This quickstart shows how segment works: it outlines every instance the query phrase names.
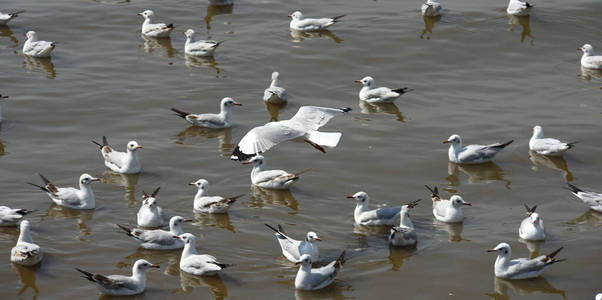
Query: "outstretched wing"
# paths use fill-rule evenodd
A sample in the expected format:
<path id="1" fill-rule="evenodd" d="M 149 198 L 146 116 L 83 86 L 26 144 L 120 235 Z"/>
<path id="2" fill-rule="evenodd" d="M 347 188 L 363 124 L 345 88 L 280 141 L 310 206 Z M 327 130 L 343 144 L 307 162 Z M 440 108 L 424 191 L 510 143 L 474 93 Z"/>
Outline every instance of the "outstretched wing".
<path id="1" fill-rule="evenodd" d="M 291 120 L 284 120 L 286 121 L 272 122 L 265 125 L 254 128 L 247 133 L 240 141 L 232 156 L 232 159 L 239 160 L 245 160 L 259 153 L 263 153 L 281 142 L 305 135 L 305 131 L 299 128 L 291 127 Z"/>
<path id="2" fill-rule="evenodd" d="M 321 127 L 325 125 L 328 121 L 334 117 L 342 115 L 347 112 L 351 110 L 350 108 L 330 108 L 311 106 L 302 106 L 298 111 L 289 121 L 302 125 L 306 130 L 317 130 Z"/>

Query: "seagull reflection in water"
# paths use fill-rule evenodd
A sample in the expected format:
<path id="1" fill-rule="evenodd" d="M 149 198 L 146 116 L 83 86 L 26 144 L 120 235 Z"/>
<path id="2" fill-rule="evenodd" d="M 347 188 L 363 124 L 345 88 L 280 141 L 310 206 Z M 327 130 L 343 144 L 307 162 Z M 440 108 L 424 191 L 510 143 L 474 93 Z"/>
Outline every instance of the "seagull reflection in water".
<path id="1" fill-rule="evenodd" d="M 165 49 L 165 55 L 170 58 L 174 57 L 176 51 L 173 47 L 171 43 L 171 38 L 156 38 L 148 37 L 144 35 L 140 35 L 144 41 L 144 44 L 138 46 L 143 48 L 144 51 L 149 54 L 153 54 L 154 49 L 161 49 L 161 48 Z"/>
<path id="2" fill-rule="evenodd" d="M 85 241 L 84 237 L 90 235 L 91 232 L 89 227 L 87 226 L 85 222 L 91 220 L 94 213 L 94 209 L 84 210 L 73 209 L 65 207 L 52 203 L 46 211 L 46 214 L 40 219 L 44 220 L 50 218 L 57 220 L 61 220 L 76 219 L 77 225 L 79 232 L 77 239 L 81 241 Z"/>
<path id="3" fill-rule="evenodd" d="M 26 70 L 31 72 L 35 71 L 40 70 L 44 71 L 47 78 L 52 79 L 56 77 L 56 72 L 54 66 L 50 58 L 37 58 L 33 57 L 25 56 L 24 63 Z"/>
<path id="4" fill-rule="evenodd" d="M 19 299 L 27 299 L 25 296 L 29 293 L 25 293 L 30 289 L 34 291 L 31 299 L 37 299 L 39 294 L 39 290 L 36 283 L 36 272 L 41 266 L 41 264 L 37 264 L 33 266 L 27 267 L 17 264 L 11 264 L 13 269 L 19 276 L 19 283 L 22 287 L 19 289 L 18 293 Z"/>
<path id="5" fill-rule="evenodd" d="M 482 182 L 499 181 L 505 182 L 505 187 L 510 189 L 511 181 L 504 179 L 504 173 L 503 169 L 493 162 L 488 162 L 480 164 L 468 165 L 462 165 L 448 162 L 448 176 L 443 179 L 447 180 L 452 186 L 460 186 L 460 171 L 469 176 L 468 183 L 473 184 Z"/>
<path id="6" fill-rule="evenodd" d="M 423 16 L 425 27 L 420 37 L 422 39 L 430 40 L 431 36 L 433 33 L 432 31 L 436 23 L 441 20 L 441 15 L 437 15 L 439 16 Z"/>
<path id="7" fill-rule="evenodd" d="M 212 3 L 207 7 L 207 11 L 206 15 L 204 19 L 206 26 L 208 35 L 211 28 L 211 23 L 214 16 L 226 14 L 232 14 L 233 10 L 233 5 L 232 1 L 214 1 L 216 0 L 212 1 L 217 3 Z M 227 4 L 219 4 L 219 2 L 224 2 Z"/>
<path id="8" fill-rule="evenodd" d="M 533 165 L 532 169 L 535 171 L 539 170 L 538 166 L 543 166 L 552 169 L 559 170 L 562 172 L 565 179 L 568 182 L 572 181 L 574 178 L 572 174 L 568 169 L 567 163 L 565 159 L 561 156 L 547 156 L 539 154 L 529 149 L 529 158 Z"/>
<path id="9" fill-rule="evenodd" d="M 395 115 L 397 117 L 397 121 L 404 123 L 405 122 L 403 114 L 395 103 L 369 103 L 365 101 L 360 100 L 359 102 L 360 112 L 363 114 L 372 114 L 383 113 Z"/>
<path id="10" fill-rule="evenodd" d="M 326 29 L 318 31 L 310 31 L 308 32 L 291 29 L 291 33 L 292 41 L 295 42 L 300 42 L 306 39 L 321 38 L 329 38 L 336 42 L 337 43 L 341 43 L 343 40 L 330 31 L 331 30 Z"/>
<path id="11" fill-rule="evenodd" d="M 114 172 L 107 170 L 100 176 L 101 180 L 101 183 L 115 185 L 124 187 L 125 191 L 124 198 L 128 203 L 128 207 L 130 208 L 138 206 L 137 202 L 135 198 L 136 187 L 140 173 L 134 174 L 123 174 Z"/>
<path id="12" fill-rule="evenodd" d="M 494 287 L 495 293 L 489 293 L 485 294 L 495 300 L 506 300 L 510 299 L 509 290 L 512 290 L 513 293 L 518 296 L 522 296 L 537 292 L 545 294 L 559 294 L 563 299 L 567 299 L 566 291 L 555 288 L 546 280 L 542 277 L 532 278 L 534 279 L 514 280 L 508 280 L 495 277 L 494 280 Z"/>
<path id="13" fill-rule="evenodd" d="M 197 276 L 189 274 L 185 272 L 180 271 L 180 289 L 172 290 L 172 294 L 191 293 L 195 287 L 201 287 L 201 286 L 209 288 L 215 300 L 220 300 L 225 299 L 228 295 L 227 288 L 220 275 L 216 276 Z"/>
<path id="14" fill-rule="evenodd" d="M 218 142 L 218 150 L 221 152 L 222 156 L 226 156 L 229 157 L 236 145 L 232 143 L 232 128 L 215 129 L 196 126 L 192 125 L 177 134 L 177 143 L 183 144 L 186 140 L 192 137 L 196 137 L 200 136 L 208 139 L 217 138 Z"/>
<path id="15" fill-rule="evenodd" d="M 278 206 L 282 206 L 287 207 L 294 211 L 289 214 L 296 214 L 298 211 L 298 202 L 289 190 L 279 190 L 265 189 L 251 184 L 251 192 L 250 197 L 249 206 L 253 208 L 261 208 L 266 203 Z"/>
<path id="16" fill-rule="evenodd" d="M 530 21 L 530 16 L 520 16 L 508 15 L 509 20 L 508 23 L 510 26 L 508 30 L 508 31 L 513 32 L 514 32 L 515 28 L 516 25 L 520 25 L 522 28 L 521 37 L 520 42 L 523 43 L 526 37 L 530 37 L 530 45 L 534 47 L 534 38 L 531 34 Z"/>
<path id="17" fill-rule="evenodd" d="M 0 37 L 5 37 L 9 38 L 14 45 L 13 44 L 12 48 L 17 48 L 19 44 L 19 43 L 18 39 L 14 36 L 14 34 L 11 29 L 7 26 L 3 25 L 0 25 Z"/>
<path id="18" fill-rule="evenodd" d="M 215 70 L 216 72 L 216 78 L 220 78 L 219 77 L 221 70 L 218 66 L 218 64 L 213 56 L 203 57 L 197 57 L 189 55 L 185 55 L 185 59 L 186 59 L 185 63 L 186 65 L 189 69 L 196 68 L 210 68 Z"/>
<path id="19" fill-rule="evenodd" d="M 228 213 L 203 213 L 195 211 L 194 213 L 195 219 L 193 225 L 203 227 L 216 227 L 220 228 L 225 229 L 234 233 L 235 229 L 231 221 Z"/>

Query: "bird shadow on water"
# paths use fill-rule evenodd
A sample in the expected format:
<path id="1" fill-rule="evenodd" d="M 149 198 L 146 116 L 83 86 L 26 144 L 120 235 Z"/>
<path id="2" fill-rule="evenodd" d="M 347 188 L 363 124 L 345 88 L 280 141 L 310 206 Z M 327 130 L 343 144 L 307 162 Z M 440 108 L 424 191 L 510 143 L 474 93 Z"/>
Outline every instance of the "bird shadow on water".
<path id="1" fill-rule="evenodd" d="M 107 170 L 100 176 L 101 180 L 101 183 L 106 184 L 115 185 L 124 187 L 125 192 L 124 197 L 128 204 L 129 208 L 135 207 L 137 202 L 135 198 L 136 186 L 138 182 L 139 174 L 123 174 L 114 172 Z"/>
<path id="2" fill-rule="evenodd" d="M 192 125 L 180 132 L 176 136 L 176 143 L 180 144 L 184 144 L 187 139 L 195 137 L 204 137 L 208 139 L 217 138 L 218 142 L 218 149 L 223 157 L 229 157 L 233 151 L 236 145 L 232 143 L 232 128 L 215 129 L 209 128 L 200 127 Z"/>
<path id="3" fill-rule="evenodd" d="M 402 266 L 405 261 L 416 252 L 417 248 L 415 244 L 414 246 L 410 247 L 395 247 L 391 246 L 389 247 L 390 249 L 389 260 L 392 266 L 392 270 L 394 271 L 398 271 Z"/>
<path id="4" fill-rule="evenodd" d="M 211 29 L 211 23 L 214 16 L 228 14 L 232 14 L 234 5 L 232 4 L 218 5 L 220 4 L 209 4 L 207 8 L 207 12 L 205 17 L 204 20 L 206 25 L 207 35 Z"/>
<path id="5" fill-rule="evenodd" d="M 539 256 L 539 252 L 541 245 L 545 243 L 545 241 L 531 241 L 520 239 L 519 238 L 519 242 L 525 244 L 525 245 L 529 251 L 530 252 L 529 259 L 533 259 Z"/>
<path id="6" fill-rule="evenodd" d="M 29 267 L 22 266 L 17 264 L 11 264 L 13 269 L 19 276 L 19 284 L 21 287 L 18 292 L 19 299 L 37 299 L 39 294 L 39 290 L 36 283 L 36 271 L 40 268 L 41 264 Z M 33 292 L 32 298 L 25 297 L 30 294 L 28 291 L 30 288 Z"/>
<path id="7" fill-rule="evenodd" d="M 337 43 L 341 43 L 343 40 L 329 30 L 327 29 L 316 31 L 308 32 L 296 30 L 291 29 L 290 33 L 293 42 L 301 42 L 307 39 L 318 39 L 316 38 L 326 39 L 330 38 Z"/>
<path id="8" fill-rule="evenodd" d="M 543 166 L 552 169 L 558 170 L 562 172 L 565 179 L 568 182 L 572 181 L 574 178 L 572 174 L 568 169 L 567 163 L 565 159 L 561 156 L 549 156 L 541 155 L 535 152 L 530 150 L 529 153 L 529 158 L 533 165 L 532 168 L 533 171 L 539 171 L 539 166 Z"/>
<path id="9" fill-rule="evenodd" d="M 89 227 L 87 226 L 85 222 L 91 220 L 93 216 L 95 209 L 86 210 L 82 210 L 72 209 L 60 206 L 52 203 L 46 211 L 46 215 L 42 216 L 41 220 L 45 220 L 47 218 L 51 218 L 57 220 L 62 220 L 75 219 L 77 228 L 79 232 L 78 236 L 76 238 L 81 241 L 84 241 L 86 236 L 89 236 L 91 232 Z"/>
<path id="10" fill-rule="evenodd" d="M 397 118 L 396 120 L 400 122 L 405 123 L 404 116 L 395 103 L 388 103 L 372 104 L 365 101 L 360 100 L 359 102 L 360 112 L 363 114 L 374 114 L 383 113 L 395 115 Z"/>
<path id="11" fill-rule="evenodd" d="M 3 25 L 0 25 L 0 37 L 6 37 L 11 40 L 11 41 L 15 44 L 9 47 L 13 48 L 17 48 L 19 44 L 19 43 L 18 39 L 14 36 L 14 34 L 11 29 L 7 26 Z"/>
<path id="12" fill-rule="evenodd" d="M 287 207 L 294 211 L 288 214 L 296 214 L 298 211 L 298 202 L 289 190 L 277 190 L 265 189 L 251 184 L 249 207 L 254 208 L 260 208 L 264 206 L 264 203 L 280 206 Z"/>
<path id="13" fill-rule="evenodd" d="M 276 104 L 268 102 L 264 102 L 265 105 L 268 112 L 270 116 L 270 120 L 267 122 L 278 121 L 278 118 L 280 111 L 286 107 L 288 102 L 283 102 L 279 104 Z"/>
<path id="14" fill-rule="evenodd" d="M 590 209 L 587 211 L 582 215 L 572 220 L 566 222 L 566 224 L 573 225 L 587 225 L 591 226 L 596 227 L 602 226 L 602 213 L 596 211 L 592 209 Z"/>
<path id="15" fill-rule="evenodd" d="M 448 181 L 451 186 L 461 186 L 460 171 L 468 175 L 468 183 L 473 184 L 482 182 L 501 181 L 505 182 L 505 187 L 510 190 L 511 181 L 504 178 L 504 170 L 496 164 L 492 162 L 470 165 L 464 165 L 448 162 L 448 176 L 443 179 Z"/>
<path id="16" fill-rule="evenodd" d="M 355 297 L 347 297 L 343 295 L 344 291 L 353 291 L 353 286 L 349 285 L 344 286 L 342 282 L 335 280 L 333 283 L 326 287 L 315 291 L 307 291 L 295 289 L 295 293 L 294 295 L 296 300 L 324 299 L 334 299 L 338 300 L 343 299 L 350 299 Z"/>
<path id="17" fill-rule="evenodd" d="M 523 43 L 527 37 L 529 38 L 531 47 L 532 46 L 534 46 L 534 38 L 531 33 L 530 20 L 530 16 L 520 16 L 508 15 L 508 24 L 510 25 L 508 29 L 509 32 L 514 32 L 517 25 L 520 25 L 522 30 L 521 33 L 521 37 L 520 42 Z"/>
<path id="18" fill-rule="evenodd" d="M 464 241 L 469 242 L 471 241 L 468 239 L 463 238 L 461 235 L 463 231 L 463 224 L 462 222 L 456 223 L 448 223 L 440 222 L 436 220 L 434 220 L 434 227 L 438 230 L 446 231 L 448 233 L 449 237 L 448 241 L 451 242 L 460 242 Z"/>
<path id="19" fill-rule="evenodd" d="M 220 64 L 218 64 L 213 56 L 201 57 L 193 56 L 189 55 L 185 55 L 185 64 L 188 68 L 189 70 L 195 68 L 209 68 L 214 69 L 216 73 L 215 77 L 219 79 L 221 71 L 223 70 L 217 66 Z"/>
<path id="20" fill-rule="evenodd" d="M 176 50 L 172 46 L 170 38 L 156 38 L 148 37 L 142 34 L 143 43 L 138 46 L 143 49 L 147 53 L 153 55 L 155 49 L 165 49 L 165 54 L 168 58 L 172 58 L 176 54 Z"/>
<path id="21" fill-rule="evenodd" d="M 563 299 L 567 299 L 566 293 L 565 291 L 554 287 L 546 280 L 542 277 L 532 278 L 533 279 L 513 280 L 507 280 L 495 277 L 494 280 L 494 287 L 495 293 L 486 293 L 486 295 L 493 299 L 500 300 L 506 300 L 511 299 L 509 293 L 510 289 L 516 296 L 522 296 L 537 292 L 545 294 L 559 294 Z"/>
<path id="22" fill-rule="evenodd" d="M 203 213 L 195 211 L 194 214 L 195 221 L 192 225 L 203 227 L 216 227 L 220 228 L 225 229 L 234 233 L 235 232 L 235 228 L 232 223 L 228 214 L 226 213 L 221 214 L 207 213 Z"/>
<path id="23" fill-rule="evenodd" d="M 590 69 L 582 67 L 581 68 L 581 74 L 579 75 L 583 80 L 590 81 L 593 79 L 597 79 L 597 81 L 602 81 L 602 70 Z"/>
<path id="24" fill-rule="evenodd" d="M 188 294 L 192 292 L 194 288 L 203 286 L 209 288 L 213 296 L 213 299 L 220 300 L 225 299 L 228 295 L 227 288 L 223 280 L 220 275 L 212 276 L 197 276 L 180 271 L 179 273 L 180 277 L 180 288 L 178 289 L 171 290 L 172 294 L 181 294 L 185 293 Z"/>
<path id="25" fill-rule="evenodd" d="M 435 23 L 436 23 L 441 20 L 441 15 L 437 16 L 423 16 L 424 23 L 425 27 L 420 37 L 422 39 L 430 40 L 431 36 L 433 33 L 433 28 L 435 27 Z"/>
<path id="26" fill-rule="evenodd" d="M 51 58 L 37 58 L 25 56 L 24 60 L 24 64 L 25 68 L 28 72 L 43 71 L 48 79 L 53 79 L 56 77 L 56 73 L 54 65 L 51 60 Z"/>

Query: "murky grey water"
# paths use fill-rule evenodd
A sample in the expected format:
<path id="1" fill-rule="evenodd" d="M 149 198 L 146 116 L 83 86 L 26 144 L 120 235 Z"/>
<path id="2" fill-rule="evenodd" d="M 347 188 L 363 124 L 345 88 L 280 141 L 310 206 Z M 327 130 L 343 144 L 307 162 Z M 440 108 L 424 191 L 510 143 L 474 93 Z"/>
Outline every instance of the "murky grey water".
<path id="1" fill-rule="evenodd" d="M 598 0 L 536 1 L 531 19 L 510 20 L 505 14 L 505 0 L 443 2 L 445 13 L 440 20 L 423 20 L 419 13 L 420 1 L 235 1 L 234 6 L 219 8 L 202 1 L 23 1 L 3 0 L 0 10 L 27 9 L 26 13 L 0 30 L 0 92 L 13 96 L 4 106 L 4 120 L 0 134 L 0 203 L 32 209 L 33 237 L 47 254 L 39 270 L 15 267 L 8 262 L 8 253 L 18 237 L 17 229 L 0 229 L 0 279 L 0 299 L 97 299 L 97 290 L 74 271 L 74 266 L 105 274 L 128 273 L 135 259 L 144 258 L 163 267 L 148 274 L 148 290 L 136 299 L 204 299 L 371 298 L 377 296 L 413 299 L 592 299 L 599 290 L 602 271 L 600 256 L 602 215 L 591 212 L 562 188 L 568 180 L 579 186 L 600 190 L 601 74 L 581 72 L 577 47 L 587 42 L 601 50 L 602 3 Z M 235 265 L 217 278 L 196 278 L 179 274 L 179 252 L 140 251 L 134 241 L 117 232 L 113 223 L 134 223 L 142 192 L 161 186 L 158 202 L 169 215 L 191 216 L 193 190 L 186 183 L 199 178 L 209 179 L 213 193 L 227 195 L 248 193 L 226 216 L 199 215 L 184 230 L 200 236 L 198 250 Z M 229 160 L 230 151 L 247 130 L 275 118 L 289 118 L 300 105 L 347 106 L 355 108 L 349 115 L 335 119 L 324 129 L 343 131 L 342 144 L 325 155 L 303 143 L 285 142 L 266 154 L 269 166 L 293 171 L 311 168 L 289 192 L 271 192 L 250 187 L 249 168 Z M 517 241 L 518 225 L 524 216 L 523 203 L 537 204 L 550 236 L 540 247 L 540 254 L 565 245 L 559 256 L 570 259 L 547 270 L 541 279 L 516 282 L 493 279 L 494 256 L 484 251 L 502 241 L 510 242 L 516 256 L 529 256 L 529 249 Z M 284 224 L 295 237 L 313 229 L 322 237 L 321 252 L 328 260 L 346 248 L 350 258 L 334 285 L 315 293 L 294 292 L 296 268 L 283 260 L 274 237 L 262 223 Z M 385 231 L 366 231 L 353 225 L 354 202 L 344 196 L 359 190 L 367 191 L 375 204 L 395 205 L 418 198 L 426 199 L 412 213 L 420 239 L 416 251 L 388 249 Z M 72 185 L 83 171 L 105 178 L 94 186 L 98 208 L 85 213 L 52 206 L 46 196 L 24 182 L 37 181 L 36 172 L 43 173 L 58 184 Z M 466 143 L 516 140 L 491 163 L 482 166 L 460 167 L 447 164 L 447 147 L 440 142 L 454 132 L 462 135 Z M 140 152 L 144 170 L 140 176 L 117 176 L 106 173 L 95 145 L 88 141 L 106 135 L 119 150 L 132 138 L 146 147 Z M 474 205 L 464 211 L 467 217 L 462 227 L 434 223 L 424 184 L 437 184 L 447 192 L 457 192 Z M 192 128 L 168 111 L 171 106 L 195 112 L 216 112 L 220 98 L 229 95 L 245 105 L 235 109 L 233 129 L 211 130 Z M 534 124 L 542 124 L 548 135 L 581 142 L 562 159 L 549 159 L 528 154 L 528 141 Z M 359 86 L 352 82 L 366 75 L 374 76 L 378 85 L 414 88 L 391 106 L 358 105 Z M 309 16 L 349 14 L 330 33 L 294 36 L 289 32 L 287 14 L 300 8 Z M 226 41 L 211 60 L 188 60 L 184 58 L 182 30 L 193 28 L 203 36 Z M 140 38 L 138 11 L 154 9 L 159 20 L 176 23 L 171 40 L 151 41 Z M 20 54 L 24 31 L 36 29 L 42 39 L 59 42 L 51 61 L 27 60 Z M 287 108 L 267 110 L 260 98 L 273 70 L 278 70 L 292 98 Z"/>

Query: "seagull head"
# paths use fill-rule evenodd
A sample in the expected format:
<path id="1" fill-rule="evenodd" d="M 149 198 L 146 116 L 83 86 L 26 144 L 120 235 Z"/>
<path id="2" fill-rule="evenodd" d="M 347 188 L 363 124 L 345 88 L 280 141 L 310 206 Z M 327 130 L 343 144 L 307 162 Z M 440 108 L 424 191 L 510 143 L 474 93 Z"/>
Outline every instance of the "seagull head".
<path id="1" fill-rule="evenodd" d="M 293 13 L 289 15 L 289 19 L 290 18 L 294 20 L 301 20 L 303 19 L 303 15 L 300 11 L 297 11 L 293 12 Z"/>
<path id="2" fill-rule="evenodd" d="M 160 268 L 159 265 L 153 264 L 144 259 L 140 259 L 136 261 L 133 268 L 138 271 L 145 271 L 149 268 Z"/>
<path id="3" fill-rule="evenodd" d="M 374 79 L 372 77 L 368 76 L 367 76 L 360 80 L 355 80 L 356 83 L 360 83 L 364 86 L 367 86 L 372 88 L 374 85 Z"/>
<path id="4" fill-rule="evenodd" d="M 195 242 L 195 236 L 189 233 L 185 233 L 183 234 L 174 236 L 174 238 L 177 238 L 181 240 L 186 244 L 194 244 Z"/>
<path id="5" fill-rule="evenodd" d="M 37 39 L 37 33 L 34 31 L 31 30 L 26 33 L 25 32 L 25 37 L 27 37 L 29 39 Z"/>
<path id="6" fill-rule="evenodd" d="M 199 189 L 206 191 L 208 190 L 208 188 L 209 182 L 205 179 L 200 179 L 194 182 L 189 183 L 189 185 L 195 186 Z"/>
<path id="7" fill-rule="evenodd" d="M 579 48 L 577 49 L 588 55 L 593 55 L 593 48 L 590 44 L 586 44 Z"/>
<path id="8" fill-rule="evenodd" d="M 501 243 L 496 246 L 496 247 L 492 249 L 488 249 L 487 252 L 496 252 L 499 254 L 497 255 L 506 256 L 510 256 L 511 254 L 511 249 L 509 244 L 505 243 Z"/>
<path id="9" fill-rule="evenodd" d="M 226 97 L 221 100 L 221 107 L 224 108 L 230 108 L 234 106 L 242 106 L 242 104 L 233 100 L 233 99 L 229 97 Z"/>
<path id="10" fill-rule="evenodd" d="M 443 141 L 443 143 L 449 143 L 455 146 L 456 145 L 460 145 L 462 144 L 462 140 L 460 136 L 456 134 L 452 134 L 447 140 Z"/>
<path id="11" fill-rule="evenodd" d="M 192 222 L 192 220 L 190 219 L 186 219 L 180 216 L 173 216 L 170 220 L 170 227 L 181 225 L 184 222 Z"/>
<path id="12" fill-rule="evenodd" d="M 86 173 L 85 173 L 80 176 L 79 181 L 80 185 L 87 186 L 91 184 L 92 182 L 96 181 L 100 181 L 100 179 L 99 178 L 95 178 L 90 175 Z"/>
<path id="13" fill-rule="evenodd" d="M 263 156 L 259 155 L 257 155 L 247 161 L 243 162 L 243 164 L 250 164 L 254 166 L 259 166 L 263 165 L 264 161 L 265 160 Z"/>
<path id="14" fill-rule="evenodd" d="M 194 35 L 195 35 L 195 31 L 193 29 L 189 29 L 185 31 L 184 34 L 187 38 L 192 39 L 193 39 Z"/>
<path id="15" fill-rule="evenodd" d="M 464 201 L 462 197 L 457 195 L 453 195 L 450 199 L 452 206 L 457 207 L 467 206 L 471 206 L 473 205 L 469 203 Z"/>
<path id="16" fill-rule="evenodd" d="M 533 136 L 536 138 L 543 138 L 544 136 L 543 128 L 541 126 L 537 125 L 533 127 Z"/>
<path id="17" fill-rule="evenodd" d="M 146 20 L 147 19 L 154 17 L 155 14 L 154 13 L 152 10 L 146 10 L 140 13 L 138 13 L 139 16 L 143 16 Z"/>
<path id="18" fill-rule="evenodd" d="M 159 187 L 150 195 L 143 191 L 142 200 L 143 198 L 143 205 L 147 206 L 151 208 L 155 206 L 156 206 L 156 197 L 160 189 L 160 187 Z"/>
<path id="19" fill-rule="evenodd" d="M 540 218 L 539 214 L 535 212 L 529 215 L 530 221 L 534 224 L 538 222 Z"/>
<path id="20" fill-rule="evenodd" d="M 275 71 L 274 71 L 271 76 L 272 81 L 273 80 L 277 80 L 279 77 L 279 72 Z"/>
<path id="21" fill-rule="evenodd" d="M 311 267 L 312 261 L 310 255 L 306 254 L 305 254 L 301 256 L 298 262 L 294 263 L 297 265 L 301 265 L 304 267 Z"/>
<path id="22" fill-rule="evenodd" d="M 321 240 L 315 232 L 308 232 L 305 240 L 309 242 L 320 241 L 322 241 Z"/>
<path id="23" fill-rule="evenodd" d="M 350 199 L 354 199 L 359 203 L 367 203 L 369 198 L 368 197 L 367 193 L 366 193 L 362 191 L 358 192 L 353 195 L 348 196 L 346 197 Z"/>
<path id="24" fill-rule="evenodd" d="M 28 220 L 24 220 L 20 222 L 20 231 L 25 232 L 23 231 L 28 231 L 30 228 L 30 222 Z"/>
<path id="25" fill-rule="evenodd" d="M 135 141 L 129 141 L 127 145 L 127 151 L 130 152 L 134 152 L 138 150 L 139 149 L 144 148 Z"/>

